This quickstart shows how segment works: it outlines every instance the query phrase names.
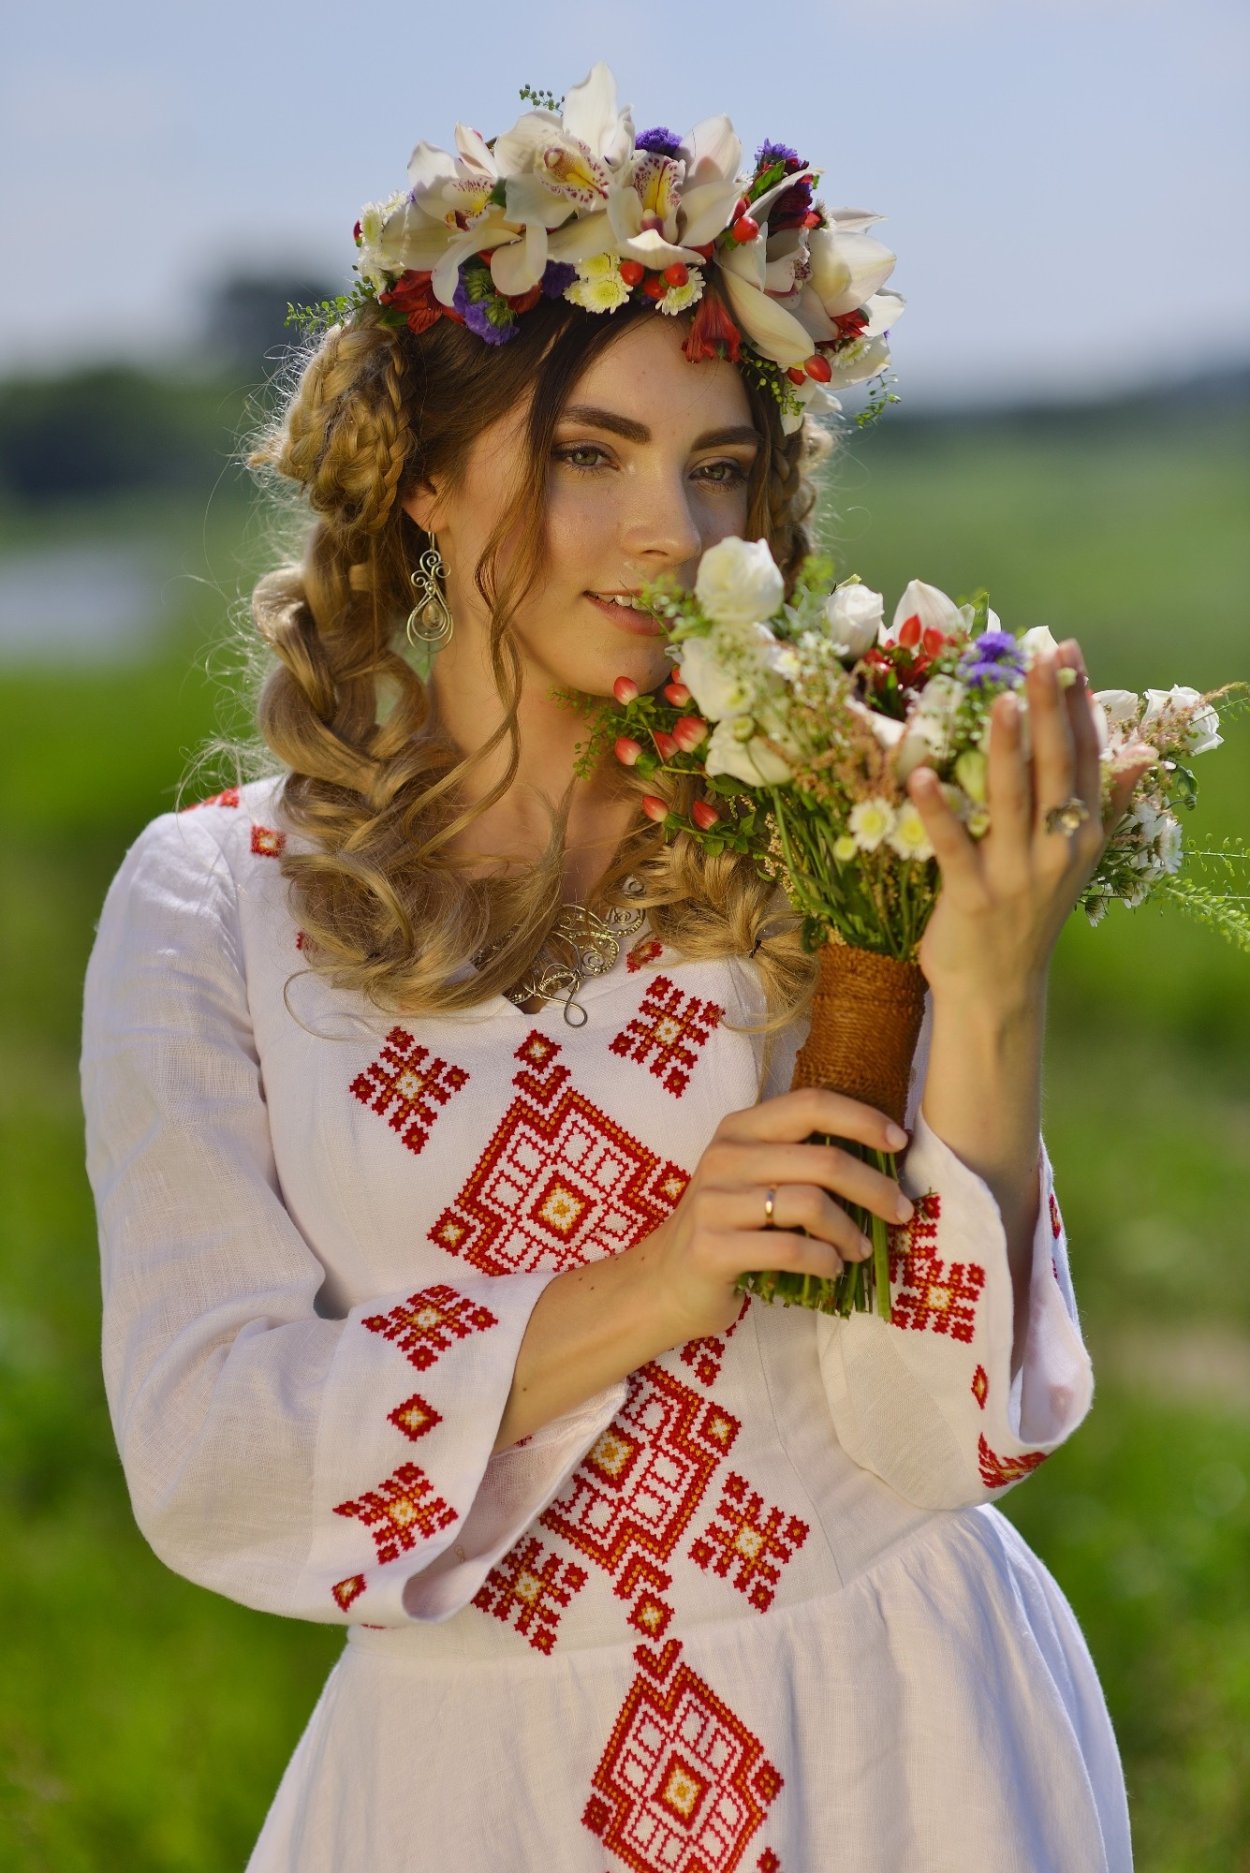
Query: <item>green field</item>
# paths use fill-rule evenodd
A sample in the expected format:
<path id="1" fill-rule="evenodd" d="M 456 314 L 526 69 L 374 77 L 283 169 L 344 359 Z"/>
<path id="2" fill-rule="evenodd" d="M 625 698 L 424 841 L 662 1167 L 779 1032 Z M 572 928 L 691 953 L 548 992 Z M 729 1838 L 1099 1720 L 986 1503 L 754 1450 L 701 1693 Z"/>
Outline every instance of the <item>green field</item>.
<path id="1" fill-rule="evenodd" d="M 147 819 L 171 805 L 192 752 L 220 725 L 233 654 L 223 649 L 226 611 L 265 552 L 230 483 L 210 504 L 190 495 L 0 513 L 0 551 L 155 535 L 182 575 L 163 584 L 160 646 L 142 657 L 87 665 L 66 654 L 5 672 L 0 705 L 5 853 L 3 1098 L 6 1196 L 0 1298 L 0 1479 L 6 1533 L 0 1571 L 8 1628 L 0 1725 L 0 1867 L 19 1873 L 219 1873 L 242 1864 L 341 1634 L 253 1615 L 179 1581 L 151 1556 L 131 1525 L 98 1375 L 98 1280 L 75 1094 L 80 985 L 98 905 L 127 844 Z M 1045 1118 L 1100 1388 L 1088 1426 L 1006 1502 L 1008 1511 L 1069 1592 L 1100 1668 L 1124 1753 L 1143 1873 L 1229 1873 L 1250 1868 L 1250 1306 L 1250 961 L 1178 916 L 1148 908 L 1064 933 L 1052 993 Z M 912 574 L 959 593 L 985 583 L 1006 624 L 1039 623 L 1081 638 L 1095 686 L 1208 685 L 1248 675 L 1247 467 L 1241 425 L 1225 419 L 1103 420 L 1094 413 L 1070 424 L 889 427 L 855 442 L 837 465 L 830 505 L 839 560 L 893 596 Z M 1250 797 L 1250 721 L 1201 765 L 1200 839 L 1246 830 Z"/>

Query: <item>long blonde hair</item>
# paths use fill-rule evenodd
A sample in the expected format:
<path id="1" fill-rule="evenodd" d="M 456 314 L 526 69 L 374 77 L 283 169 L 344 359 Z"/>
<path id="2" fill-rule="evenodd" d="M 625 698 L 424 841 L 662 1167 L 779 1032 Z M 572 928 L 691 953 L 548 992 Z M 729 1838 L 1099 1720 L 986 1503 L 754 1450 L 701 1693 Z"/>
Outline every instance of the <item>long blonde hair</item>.
<path id="1" fill-rule="evenodd" d="M 313 518 L 302 561 L 263 576 L 253 592 L 252 618 L 276 658 L 260 693 L 257 727 L 285 771 L 283 815 L 301 838 L 282 855 L 309 966 L 388 1011 L 422 1014 L 471 1008 L 517 984 L 548 934 L 562 902 L 562 822 L 536 866 L 473 877 L 450 843 L 505 791 L 516 773 L 521 664 L 509 625 L 541 562 L 544 512 L 528 489 L 544 487 L 554 425 L 584 368 L 647 307 L 595 319 L 557 299 L 532 308 L 511 342 L 494 348 L 447 319 L 417 336 L 365 312 L 327 332 L 306 364 L 283 418 L 260 439 L 248 460 L 301 489 Z M 400 649 L 411 593 L 408 574 L 430 542 L 400 505 L 405 495 L 437 477 L 453 487 L 478 434 L 530 396 L 526 442 L 531 472 L 488 544 L 475 578 L 492 617 L 490 652 L 504 720 L 485 746 L 465 756 L 439 733 L 426 684 Z M 773 1025 L 801 1005 L 814 973 L 791 918 L 749 860 L 733 854 L 709 855 L 688 836 L 671 839 L 641 815 L 607 867 L 594 901 L 599 909 L 625 903 L 624 880 L 638 879 L 653 934 L 688 957 L 755 956 Z M 804 524 L 815 497 L 808 473 L 827 445 L 818 431 L 783 435 L 775 401 L 743 375 L 754 421 L 764 438 L 749 481 L 747 536 L 765 538 L 789 581 L 808 548 Z M 660 795 L 687 811 L 695 789 L 683 777 L 652 775 L 644 783 L 622 767 L 619 786 Z M 502 744 L 509 756 L 503 776 L 481 801 L 466 806 L 465 781 Z M 515 528 L 521 543 L 506 578 L 496 575 L 498 546 Z M 490 953 L 474 972 L 464 965 L 485 948 Z"/>

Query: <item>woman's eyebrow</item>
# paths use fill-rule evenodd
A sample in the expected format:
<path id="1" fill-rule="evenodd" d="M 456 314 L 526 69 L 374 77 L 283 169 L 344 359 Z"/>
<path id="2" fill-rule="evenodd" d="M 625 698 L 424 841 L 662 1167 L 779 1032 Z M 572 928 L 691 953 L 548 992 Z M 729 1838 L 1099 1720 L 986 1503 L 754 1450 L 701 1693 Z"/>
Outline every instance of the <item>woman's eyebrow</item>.
<path id="1" fill-rule="evenodd" d="M 562 413 L 561 420 L 580 423 L 616 434 L 627 440 L 642 444 L 652 441 L 652 433 L 648 427 L 618 413 L 594 406 L 577 405 L 567 407 Z M 732 425 L 705 432 L 694 441 L 693 449 L 745 444 L 761 446 L 764 439 L 752 425 Z"/>

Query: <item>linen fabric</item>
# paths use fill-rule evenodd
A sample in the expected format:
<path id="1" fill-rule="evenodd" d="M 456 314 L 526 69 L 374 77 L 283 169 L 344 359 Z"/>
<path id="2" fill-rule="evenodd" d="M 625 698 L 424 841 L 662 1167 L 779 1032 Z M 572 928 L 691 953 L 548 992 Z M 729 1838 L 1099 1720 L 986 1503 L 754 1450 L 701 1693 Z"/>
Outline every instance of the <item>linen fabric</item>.
<path id="1" fill-rule="evenodd" d="M 920 1110 L 928 1022 L 913 1075 L 903 1179 L 918 1215 L 893 1235 L 895 1319 L 836 1319 L 748 1300 L 728 1333 L 676 1347 L 511 1448 L 492 1453 L 530 1311 L 557 1272 L 628 1248 L 670 1213 L 722 1116 L 758 1098 L 764 1042 L 741 1029 L 762 1007 L 749 963 L 687 963 L 647 937 L 580 992 L 584 1027 L 495 998 L 462 1017 L 389 1018 L 307 970 L 278 859 L 287 842 L 277 781 L 263 781 L 151 824 L 128 855 L 106 901 L 87 982 L 83 1086 L 103 1255 L 105 1375 L 113 1422 L 139 1527 L 169 1567 L 247 1606 L 345 1626 L 348 1640 L 287 1771 L 249 1865 L 252 1873 L 501 1873 L 834 1873 L 1125 1873 L 1132 1861 L 1117 1746 L 1086 1646 L 1059 1588 L 992 1503 L 1070 1436 L 1089 1408 L 1092 1390 L 1048 1158 L 1034 1246 L 1027 1328 L 1013 1371 L 1013 1304 L 1003 1225 L 990 1191 L 934 1134 Z M 800 1028 L 776 1046 L 765 1091 L 788 1086 Z"/>

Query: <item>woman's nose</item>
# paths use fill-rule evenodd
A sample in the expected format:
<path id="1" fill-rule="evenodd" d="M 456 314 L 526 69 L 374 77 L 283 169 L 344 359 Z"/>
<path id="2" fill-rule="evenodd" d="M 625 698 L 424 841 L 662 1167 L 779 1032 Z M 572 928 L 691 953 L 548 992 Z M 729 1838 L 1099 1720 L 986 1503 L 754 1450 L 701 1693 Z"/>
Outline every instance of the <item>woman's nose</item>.
<path id="1" fill-rule="evenodd" d="M 646 563 L 652 570 L 675 569 L 698 558 L 706 544 L 684 475 L 674 474 L 670 476 L 647 476 L 637 487 L 623 526 L 622 544 L 631 557 Z"/>

